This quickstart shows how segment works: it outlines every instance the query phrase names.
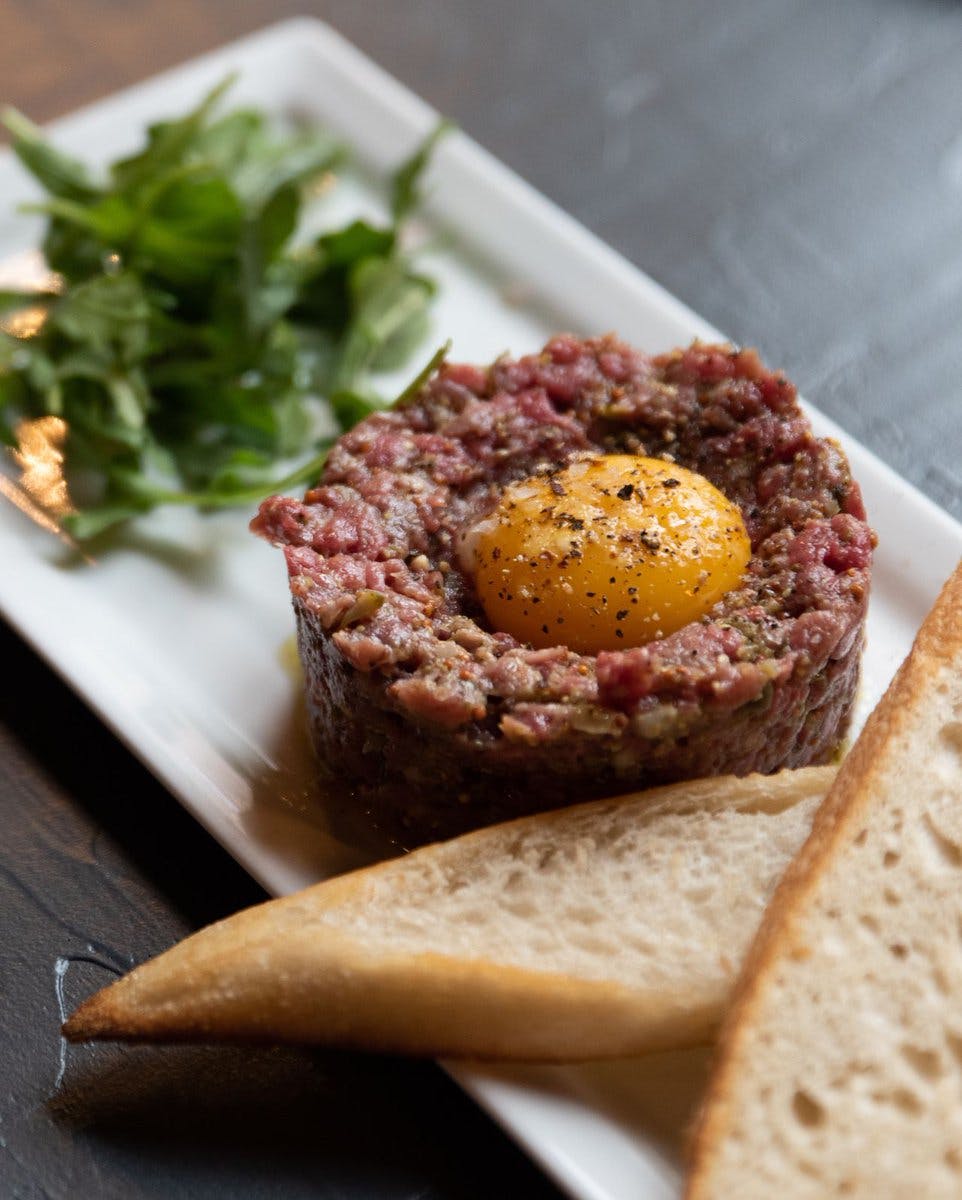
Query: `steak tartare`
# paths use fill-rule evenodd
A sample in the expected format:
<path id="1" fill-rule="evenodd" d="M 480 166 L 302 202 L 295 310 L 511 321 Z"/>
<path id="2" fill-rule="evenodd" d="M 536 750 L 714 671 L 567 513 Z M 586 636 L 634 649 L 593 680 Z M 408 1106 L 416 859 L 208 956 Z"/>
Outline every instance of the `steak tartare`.
<path id="1" fill-rule="evenodd" d="M 771 770 L 827 761 L 836 752 L 855 696 L 874 540 L 845 456 L 835 443 L 815 437 L 787 378 L 764 368 L 754 351 L 701 343 L 652 358 L 610 336 L 586 341 L 561 334 L 536 354 L 483 367 L 445 364 L 403 405 L 367 418 L 335 443 L 320 481 L 302 500 L 276 496 L 265 501 L 251 528 L 285 550 L 307 687 L 312 734 L 322 769 L 350 787 L 381 829 L 408 845 L 532 811 L 689 777 Z M 510 484 L 551 473 L 590 455 L 651 457 L 699 473 L 738 507 L 751 542 L 751 560 L 736 584 L 700 618 L 648 643 L 588 654 L 562 644 L 536 647 L 490 625 L 460 551 L 464 532 L 491 513 Z"/>

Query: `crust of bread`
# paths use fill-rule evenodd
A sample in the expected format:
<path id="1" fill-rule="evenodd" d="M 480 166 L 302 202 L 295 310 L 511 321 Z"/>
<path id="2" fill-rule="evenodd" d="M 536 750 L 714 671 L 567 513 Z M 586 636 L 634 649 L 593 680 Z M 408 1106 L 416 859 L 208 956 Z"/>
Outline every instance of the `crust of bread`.
<path id="1" fill-rule="evenodd" d="M 247 910 L 202 931 L 87 1000 L 63 1026 L 70 1040 L 116 1040 L 304 1042 L 426 1056 L 562 1061 L 630 1055 L 657 1048 L 697 1044 L 715 1033 L 745 943 L 753 932 L 754 921 L 733 953 L 730 977 L 701 989 L 681 971 L 674 985 L 627 986 L 619 974 L 619 955 L 612 955 L 610 978 L 573 977 L 538 961 L 536 969 L 451 953 L 396 951 L 381 936 L 324 920 L 326 914 L 361 909 L 377 894 L 402 899 L 409 880 L 434 872 L 470 873 L 493 856 L 507 857 L 532 834 L 559 847 L 573 840 L 572 830 L 605 830 L 614 808 L 642 823 L 706 813 L 777 814 L 825 794 L 835 769 L 810 768 L 774 776 L 700 780 L 517 820 L 427 848 Z M 800 842 L 807 831 L 807 818 L 796 835 Z"/>
<path id="2" fill-rule="evenodd" d="M 914 713 L 929 700 L 933 678 L 949 663 L 962 660 L 962 562 L 946 583 L 918 633 L 912 648 L 842 764 L 832 786 L 816 814 L 810 836 L 784 874 L 743 963 L 730 1008 L 724 1020 L 709 1085 L 691 1136 L 686 1200 L 719 1200 L 713 1173 L 720 1153 L 737 1115 L 732 1092 L 750 1054 L 746 1044 L 767 1000 L 777 966 L 787 959 L 801 959 L 808 955 L 805 903 L 824 876 L 834 869 L 839 853 L 872 818 L 877 782 L 885 769 L 886 757 L 896 751 Z"/>
<path id="3" fill-rule="evenodd" d="M 176 1001 L 133 1014 L 126 1005 L 143 1003 L 136 995 L 94 995 L 63 1028 L 68 1039 L 177 1042 L 310 1043 L 349 1049 L 428 1057 L 555 1062 L 630 1056 L 647 1050 L 709 1041 L 718 1024 L 715 1008 L 694 1012 L 683 997 L 643 997 L 612 982 L 592 982 L 483 962 L 473 963 L 435 954 L 369 961 L 346 939 L 334 938 L 325 949 L 327 958 L 311 948 L 306 966 L 313 978 L 309 990 L 298 985 L 302 950 L 286 947 L 284 974 L 272 966 L 267 975 L 250 975 L 243 986 L 214 996 L 206 986 L 195 987 L 200 965 L 193 956 L 181 964 L 197 993 L 195 1002 Z M 284 987 L 282 1008 L 278 1004 L 278 987 Z M 415 975 L 422 974 L 429 986 L 418 984 Z M 324 973 L 336 983 L 319 982 Z"/>

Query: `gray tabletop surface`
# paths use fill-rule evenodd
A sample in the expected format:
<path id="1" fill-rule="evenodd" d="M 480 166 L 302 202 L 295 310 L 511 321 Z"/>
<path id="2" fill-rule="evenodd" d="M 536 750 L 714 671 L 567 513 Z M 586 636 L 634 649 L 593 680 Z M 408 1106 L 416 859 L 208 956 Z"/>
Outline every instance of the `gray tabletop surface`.
<path id="1" fill-rule="evenodd" d="M 420 0 L 409 4 L 338 0 L 319 4 L 147 2 L 0 0 L 0 96 L 45 119 L 283 15 L 305 10 L 325 19 L 571 213 L 739 343 L 755 344 L 770 364 L 785 368 L 808 398 L 956 517 L 962 510 L 962 5 L 936 0 L 675 0 L 671 3 Z M 0 1003 L 0 1197 L 53 1197 L 443 1198 L 558 1195 L 551 1184 L 433 1065 L 295 1050 L 71 1048 L 58 1040 L 59 1014 L 107 978 L 98 961 L 138 962 L 194 928 L 261 898 L 259 890 L 13 633 L 0 624 Z"/>

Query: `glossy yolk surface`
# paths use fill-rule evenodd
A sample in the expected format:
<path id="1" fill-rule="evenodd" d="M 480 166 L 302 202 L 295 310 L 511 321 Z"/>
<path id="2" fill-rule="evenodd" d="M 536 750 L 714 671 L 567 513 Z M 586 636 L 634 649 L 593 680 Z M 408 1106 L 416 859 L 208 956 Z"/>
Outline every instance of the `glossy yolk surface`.
<path id="1" fill-rule="evenodd" d="M 751 557 L 750 543 L 739 509 L 702 476 L 668 462 L 630 455 L 611 455 L 577 461 L 555 474 L 535 477 L 507 486 L 496 509 L 466 533 L 460 550 L 463 564 L 473 578 L 479 598 L 492 627 L 538 647 L 565 645 L 578 652 L 591 653 L 643 644 L 668 634 L 699 618 L 737 584 Z"/>

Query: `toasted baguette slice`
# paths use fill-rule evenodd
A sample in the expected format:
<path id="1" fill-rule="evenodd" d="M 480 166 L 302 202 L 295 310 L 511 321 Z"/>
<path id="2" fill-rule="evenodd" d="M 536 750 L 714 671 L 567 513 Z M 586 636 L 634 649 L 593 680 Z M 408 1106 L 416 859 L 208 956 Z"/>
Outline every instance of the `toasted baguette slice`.
<path id="1" fill-rule="evenodd" d="M 808 833 L 815 808 L 830 784 L 833 768 L 814 768 L 765 777 L 708 779 L 519 820 L 439 844 L 240 913 L 195 935 L 90 999 L 65 1024 L 67 1038 L 179 1040 L 243 1039 L 310 1042 L 421 1055 L 551 1061 L 622 1055 L 705 1040 L 716 1028 L 743 955 L 779 876 Z"/>
<path id="2" fill-rule="evenodd" d="M 962 1197 L 962 570 L 960 565 L 920 630 L 913 649 L 852 750 L 815 822 L 814 832 L 779 888 L 746 963 L 694 1143 L 689 1199 L 845 1197 Z"/>

